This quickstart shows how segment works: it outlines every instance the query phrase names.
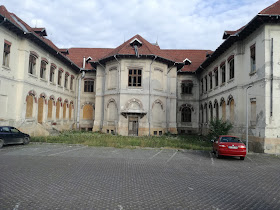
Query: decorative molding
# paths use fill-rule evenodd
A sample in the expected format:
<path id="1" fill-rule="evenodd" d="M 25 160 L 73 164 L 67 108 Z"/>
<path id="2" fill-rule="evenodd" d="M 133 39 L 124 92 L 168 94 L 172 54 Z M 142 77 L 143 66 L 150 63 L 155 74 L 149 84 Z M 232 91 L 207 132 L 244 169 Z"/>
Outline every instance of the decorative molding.
<path id="1" fill-rule="evenodd" d="M 159 99 L 157 99 L 157 101 L 156 99 L 152 105 L 152 109 L 153 109 L 155 104 L 157 103 L 160 104 L 162 110 L 164 110 L 163 106 L 163 102 Z"/>
<path id="2" fill-rule="evenodd" d="M 86 102 L 82 104 L 81 109 L 83 109 L 85 105 L 91 105 L 95 111 L 95 104 L 91 102 Z M 72 102 L 73 104 L 73 101 Z M 70 101 L 70 103 L 71 103 L 71 102 Z"/>
<path id="3" fill-rule="evenodd" d="M 186 104 L 188 103 L 181 105 L 179 109 L 179 111 L 181 111 L 185 108 L 190 108 L 192 112 L 193 110 L 194 112 L 194 109 L 192 105 L 190 104 Z"/>

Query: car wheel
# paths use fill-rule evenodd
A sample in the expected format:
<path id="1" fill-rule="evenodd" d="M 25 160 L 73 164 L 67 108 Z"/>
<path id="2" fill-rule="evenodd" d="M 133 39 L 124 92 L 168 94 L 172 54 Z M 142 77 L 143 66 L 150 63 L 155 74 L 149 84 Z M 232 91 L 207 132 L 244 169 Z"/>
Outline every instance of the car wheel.
<path id="1" fill-rule="evenodd" d="M 246 158 L 244 157 L 240 157 L 240 160 L 244 160 Z"/>
<path id="2" fill-rule="evenodd" d="M 4 144 L 4 142 L 1 138 L 0 140 L 0 148 L 2 148 Z"/>
<path id="3" fill-rule="evenodd" d="M 29 143 L 30 139 L 27 137 L 26 136 L 23 140 L 23 145 L 25 145 Z"/>
<path id="4" fill-rule="evenodd" d="M 217 150 L 215 153 L 216 158 L 220 159 L 219 158 L 221 157 L 218 152 Z"/>

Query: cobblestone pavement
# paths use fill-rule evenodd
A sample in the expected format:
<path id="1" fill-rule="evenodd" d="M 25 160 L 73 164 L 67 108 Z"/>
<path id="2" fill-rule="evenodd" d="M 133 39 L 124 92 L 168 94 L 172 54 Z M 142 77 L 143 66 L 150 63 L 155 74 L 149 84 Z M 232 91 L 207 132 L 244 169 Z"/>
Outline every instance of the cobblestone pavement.
<path id="1" fill-rule="evenodd" d="M 249 154 L 244 161 L 234 158 L 227 158 L 217 159 L 209 152 L 166 149 L 123 149 L 88 147 L 79 145 L 73 146 L 57 144 L 31 144 L 24 146 L 8 146 L 0 149 L 0 209 L 29 209 L 125 209 L 241 209 L 280 209 L 280 158 L 275 156 L 260 154 Z"/>

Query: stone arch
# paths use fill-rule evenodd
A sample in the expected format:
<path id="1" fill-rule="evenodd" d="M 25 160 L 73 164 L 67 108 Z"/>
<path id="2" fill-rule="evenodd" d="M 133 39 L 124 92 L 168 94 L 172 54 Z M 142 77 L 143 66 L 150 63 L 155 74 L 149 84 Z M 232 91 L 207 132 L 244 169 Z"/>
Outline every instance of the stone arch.
<path id="1" fill-rule="evenodd" d="M 222 106 L 222 105 L 225 101 L 224 97 L 221 97 L 220 102 L 220 106 Z"/>
<path id="2" fill-rule="evenodd" d="M 84 106 L 89 104 L 90 105 L 92 106 L 95 111 L 95 104 L 91 102 L 86 102 L 82 104 L 81 108 L 82 110 Z M 73 105 L 73 101 L 70 102 L 71 103 L 72 102 Z"/>
<path id="3" fill-rule="evenodd" d="M 181 113 L 181 122 L 190 122 L 188 123 L 192 122 L 192 111 L 193 111 L 191 107 L 190 106 L 186 106 L 182 107 L 182 106 L 180 107 L 181 111 L 180 109 Z"/>
<path id="4" fill-rule="evenodd" d="M 88 120 L 93 120 L 94 118 L 94 104 L 90 102 L 85 102 L 81 107 L 82 110 L 83 108 L 83 119 Z"/>
<path id="5" fill-rule="evenodd" d="M 163 102 L 159 99 L 157 99 L 157 101 L 156 99 L 152 105 L 152 107 L 153 109 L 155 105 L 158 104 L 159 104 L 162 110 L 164 110 Z"/>
<path id="6" fill-rule="evenodd" d="M 72 111 L 74 108 L 74 102 L 72 101 L 70 101 L 69 106 L 69 120 L 71 120 L 73 115 L 72 116 Z"/>
<path id="7" fill-rule="evenodd" d="M 67 119 L 66 118 L 67 114 L 66 116 L 68 105 L 68 99 L 65 99 L 63 103 L 63 119 Z"/>
<path id="8" fill-rule="evenodd" d="M 108 108 L 110 103 L 114 103 L 117 108 L 117 104 L 115 100 L 115 99 L 112 98 L 108 100 L 106 108 Z"/>
<path id="9" fill-rule="evenodd" d="M 125 104 L 126 109 L 131 110 L 129 109 L 134 109 L 138 108 L 139 110 L 143 110 L 143 105 L 141 101 L 139 99 L 133 98 L 126 102 L 126 106 Z M 135 105 L 137 106 L 139 107 L 135 107 Z"/>
<path id="10" fill-rule="evenodd" d="M 181 111 L 186 107 L 187 107 L 191 109 L 191 111 L 194 111 L 194 109 L 192 105 L 190 104 L 186 104 L 188 103 L 181 105 L 179 109 L 179 111 Z"/>
<path id="11" fill-rule="evenodd" d="M 62 99 L 60 96 L 57 100 L 56 105 L 56 119 L 60 119 L 60 108 L 62 105 Z"/>
<path id="12" fill-rule="evenodd" d="M 44 113 L 44 104 L 47 104 L 46 96 L 47 97 L 45 93 L 41 93 L 38 100 L 38 106 L 37 119 L 38 123 L 42 123 L 41 124 L 43 123 Z"/>
<path id="13" fill-rule="evenodd" d="M 52 94 L 49 98 L 47 105 L 48 103 L 48 113 L 47 117 L 48 119 L 52 119 L 53 111 L 53 106 L 55 106 L 55 98 Z"/>
<path id="14" fill-rule="evenodd" d="M 107 104 L 107 121 L 111 121 L 112 122 L 117 120 L 117 115 L 118 111 L 116 101 L 114 99 L 110 99 Z"/>
<path id="15" fill-rule="evenodd" d="M 227 105 L 230 105 L 231 100 L 233 100 L 233 96 L 230 94 L 227 99 Z"/>

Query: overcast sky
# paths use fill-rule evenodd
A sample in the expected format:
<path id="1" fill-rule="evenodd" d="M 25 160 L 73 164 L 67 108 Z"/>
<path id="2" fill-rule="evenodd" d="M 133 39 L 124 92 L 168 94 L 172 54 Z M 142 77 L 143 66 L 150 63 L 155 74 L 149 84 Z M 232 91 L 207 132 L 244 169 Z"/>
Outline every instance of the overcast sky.
<path id="1" fill-rule="evenodd" d="M 157 39 L 161 49 L 206 49 L 215 50 L 221 43 L 224 30 L 236 30 L 246 24 L 259 12 L 277 0 L 74 0 L 1 0 L 0 3 L 4 5 L 9 11 L 14 13 L 32 27 L 45 27 L 49 37 L 59 48 L 82 47 L 105 48 L 114 48 L 135 35 L 138 34 L 153 44 Z"/>

